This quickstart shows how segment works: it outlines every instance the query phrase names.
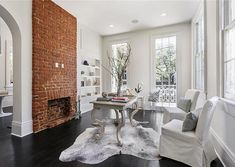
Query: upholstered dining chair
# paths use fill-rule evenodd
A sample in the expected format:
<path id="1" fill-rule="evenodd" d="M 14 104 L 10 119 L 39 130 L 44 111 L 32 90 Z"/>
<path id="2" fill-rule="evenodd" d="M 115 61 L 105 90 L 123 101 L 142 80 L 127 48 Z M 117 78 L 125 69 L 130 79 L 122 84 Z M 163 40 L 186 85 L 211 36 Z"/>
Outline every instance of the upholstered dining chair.
<path id="1" fill-rule="evenodd" d="M 164 112 L 163 119 L 163 123 L 165 124 L 174 119 L 184 120 L 185 117 L 187 113 L 181 109 L 177 107 L 163 107 Z M 185 99 L 190 99 L 191 101 L 191 106 L 190 111 L 191 111 L 195 110 L 197 106 L 197 102 L 200 92 L 199 90 L 193 89 L 188 89 L 185 94 Z"/>
<path id="2" fill-rule="evenodd" d="M 199 109 L 193 112 L 198 112 L 198 120 L 196 128 L 194 131 L 182 132 L 183 121 L 174 119 L 169 122 L 162 127 L 162 133 L 160 137 L 160 141 L 159 150 L 161 156 L 176 160 L 184 163 L 189 165 L 193 167 L 209 167 L 212 160 L 216 158 L 212 144 L 210 141 L 209 132 L 211 122 L 215 108 L 218 99 L 217 97 L 213 97 L 205 103 L 202 109 Z"/>

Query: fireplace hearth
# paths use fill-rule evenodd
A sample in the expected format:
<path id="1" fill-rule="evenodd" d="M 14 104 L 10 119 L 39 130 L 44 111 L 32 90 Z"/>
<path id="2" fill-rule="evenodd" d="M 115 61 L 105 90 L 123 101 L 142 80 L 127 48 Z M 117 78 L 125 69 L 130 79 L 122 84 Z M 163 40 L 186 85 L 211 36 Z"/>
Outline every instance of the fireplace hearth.
<path id="1" fill-rule="evenodd" d="M 68 117 L 71 109 L 70 98 L 71 97 L 64 97 L 56 99 L 48 100 L 48 109 L 47 114 L 48 126 L 46 127 L 51 127 L 54 121 L 55 122 L 59 121 L 61 119 Z"/>

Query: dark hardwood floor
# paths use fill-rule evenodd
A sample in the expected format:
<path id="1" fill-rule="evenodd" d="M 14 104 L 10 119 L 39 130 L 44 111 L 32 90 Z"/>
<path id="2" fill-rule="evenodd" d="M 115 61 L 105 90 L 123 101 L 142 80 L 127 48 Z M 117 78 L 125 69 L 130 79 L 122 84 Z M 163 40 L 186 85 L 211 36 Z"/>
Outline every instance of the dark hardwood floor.
<path id="1" fill-rule="evenodd" d="M 159 161 L 149 161 L 138 158 L 133 156 L 125 155 L 118 155 L 111 157 L 100 164 L 92 165 L 83 164 L 79 162 L 73 162 L 65 163 L 59 161 L 59 156 L 61 152 L 72 144 L 79 134 L 83 132 L 86 128 L 91 126 L 90 112 L 84 114 L 80 120 L 73 120 L 69 122 L 51 129 L 45 130 L 36 134 L 34 134 L 21 138 L 15 137 L 10 135 L 11 129 L 8 127 L 11 126 L 12 116 L 3 118 L 0 118 L 0 167 L 187 167 L 187 165 L 165 158 L 163 158 Z M 159 130 L 159 126 L 155 123 L 158 121 L 159 116 L 156 112 L 152 111 L 147 111 L 143 112 L 139 112 L 134 119 L 141 120 L 150 121 L 150 124 L 146 125 L 151 127 L 155 129 L 155 130 Z M 216 159 L 212 164 L 213 167 L 222 167 L 221 163 Z M 104 117 L 109 116 L 109 112 L 107 110 L 106 114 L 98 113 L 98 117 Z M 11 112 L 13 108 L 5 108 L 4 111 L 7 112 Z"/>

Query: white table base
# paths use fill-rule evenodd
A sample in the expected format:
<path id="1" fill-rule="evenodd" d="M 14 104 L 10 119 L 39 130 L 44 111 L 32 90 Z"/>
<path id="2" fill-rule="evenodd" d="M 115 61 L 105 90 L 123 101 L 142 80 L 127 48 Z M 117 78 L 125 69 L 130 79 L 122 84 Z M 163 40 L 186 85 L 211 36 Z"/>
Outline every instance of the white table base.
<path id="1" fill-rule="evenodd" d="M 4 117 L 12 115 L 12 113 L 4 113 L 3 111 L 2 104 L 3 98 L 6 96 L 0 96 L 0 117 Z"/>
<path id="2" fill-rule="evenodd" d="M 111 123 L 113 123 L 117 124 L 117 128 L 116 135 L 117 141 L 119 146 L 122 146 L 121 135 L 120 137 L 120 132 L 123 126 L 125 126 L 125 115 L 124 113 L 126 109 L 130 107 L 131 108 L 135 109 L 133 113 L 133 111 L 129 111 L 129 116 L 130 122 L 133 127 L 137 126 L 132 119 L 133 119 L 134 115 L 139 111 L 137 107 L 137 98 L 134 98 L 127 103 L 110 102 L 104 102 L 100 101 L 91 102 L 94 104 L 94 108 L 91 113 L 91 116 L 93 123 L 92 125 L 97 127 L 98 129 L 98 130 L 95 136 L 97 140 L 102 138 L 105 131 L 105 124 L 107 124 L 108 123 L 104 120 L 99 120 L 95 118 L 95 112 L 96 110 L 105 109 L 110 109 L 115 111 L 116 115 L 116 116 L 115 120 L 112 120 Z M 121 117 L 119 119 L 119 113 Z"/>

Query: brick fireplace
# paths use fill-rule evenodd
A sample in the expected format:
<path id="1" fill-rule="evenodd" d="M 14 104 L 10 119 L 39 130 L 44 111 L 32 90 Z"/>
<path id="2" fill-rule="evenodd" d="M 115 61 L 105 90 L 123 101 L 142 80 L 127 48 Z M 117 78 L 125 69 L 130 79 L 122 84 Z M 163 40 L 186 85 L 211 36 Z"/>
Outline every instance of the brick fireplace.
<path id="1" fill-rule="evenodd" d="M 49 127 L 49 128 L 54 126 L 54 124 L 53 123 L 62 118 L 62 119 L 67 116 L 69 115 L 70 107 L 71 107 L 70 102 L 70 97 L 64 97 L 62 98 L 50 100 L 48 100 L 48 108 L 47 113 L 48 123 L 47 127 Z"/>
<path id="2" fill-rule="evenodd" d="M 76 75 L 77 68 L 76 70 L 77 30 L 77 25 L 76 18 L 50 0 L 33 0 L 33 15 L 32 19 L 33 29 L 33 58 L 32 63 L 33 77 L 32 92 L 33 96 L 32 103 L 33 123 L 34 133 L 44 129 L 53 127 L 65 122 L 73 118 L 76 111 L 76 95 L 77 91 L 76 84 Z"/>

